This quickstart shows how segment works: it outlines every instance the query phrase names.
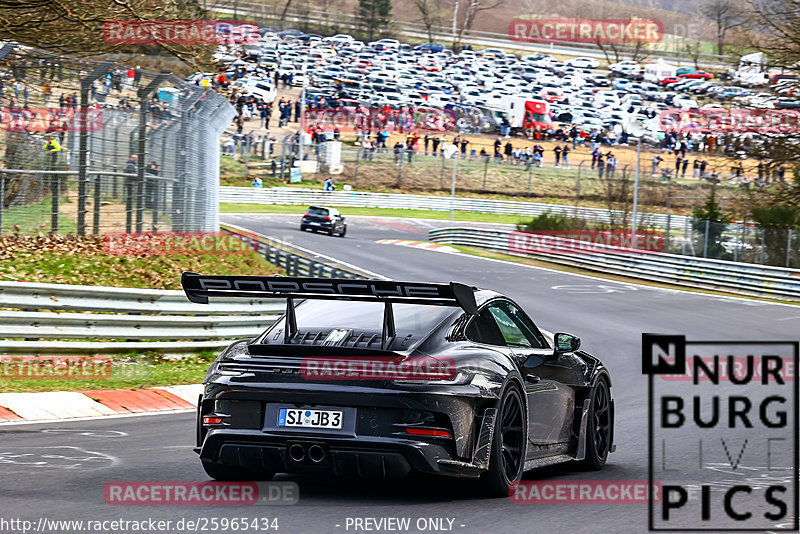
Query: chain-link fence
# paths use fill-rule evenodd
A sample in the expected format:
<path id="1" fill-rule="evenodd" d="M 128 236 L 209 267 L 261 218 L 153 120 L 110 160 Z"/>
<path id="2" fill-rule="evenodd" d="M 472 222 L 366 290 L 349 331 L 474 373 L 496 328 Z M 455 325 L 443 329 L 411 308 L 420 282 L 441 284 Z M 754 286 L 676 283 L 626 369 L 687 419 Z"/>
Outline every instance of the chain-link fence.
<path id="1" fill-rule="evenodd" d="M 800 268 L 800 230 L 788 227 L 763 228 L 752 223 L 738 222 L 729 224 L 697 219 L 687 219 L 682 228 L 672 228 L 665 251 L 678 254 L 707 258 L 794 268 Z"/>
<path id="2" fill-rule="evenodd" d="M 234 108 L 216 92 L 181 80 L 168 73 L 153 73 L 107 61 L 101 62 L 69 57 L 8 45 L 0 51 L 0 154 L 0 232 L 68 232 L 101 234 L 110 231 L 214 231 L 218 230 L 219 138 L 235 114 Z"/>
<path id="3" fill-rule="evenodd" d="M 249 164 L 249 168 L 285 183 L 321 184 L 330 176 L 338 184 L 346 183 L 356 189 L 365 188 L 375 191 L 450 192 L 454 175 L 459 193 L 492 193 L 579 206 L 584 205 L 618 210 L 632 199 L 635 169 L 628 164 L 608 165 L 605 161 L 602 167 L 584 154 L 560 157 L 557 165 L 553 150 L 547 150 L 540 160 L 525 155 L 523 146 L 514 139 L 506 140 L 516 146 L 510 153 L 502 152 L 496 155 L 491 144 L 477 145 L 471 142 L 463 150 L 459 144 L 456 157 L 444 157 L 442 147 L 452 146 L 450 142 L 429 145 L 427 151 L 421 139 L 414 150 L 408 150 L 393 137 L 383 146 L 353 144 L 352 139 L 339 143 L 306 139 L 301 146 L 298 134 L 289 134 L 279 138 L 250 132 L 239 135 L 227 132 L 221 141 L 223 154 Z M 663 208 L 669 192 L 660 179 L 643 179 L 639 194 L 642 205 Z M 691 207 L 690 201 L 677 199 L 672 204 L 674 209 Z M 701 183 L 697 186 L 700 191 L 710 188 L 710 184 Z"/>

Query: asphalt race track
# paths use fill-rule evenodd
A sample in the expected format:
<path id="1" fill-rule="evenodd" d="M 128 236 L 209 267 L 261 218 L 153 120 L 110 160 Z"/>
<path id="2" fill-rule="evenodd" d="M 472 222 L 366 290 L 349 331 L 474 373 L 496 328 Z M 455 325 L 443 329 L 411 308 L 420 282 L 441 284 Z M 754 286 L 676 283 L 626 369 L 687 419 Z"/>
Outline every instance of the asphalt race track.
<path id="1" fill-rule="evenodd" d="M 38 522 L 39 518 L 96 520 L 156 518 L 175 521 L 184 518 L 277 517 L 280 534 L 355 532 L 346 526 L 348 518 L 410 517 L 413 533 L 418 518 L 452 518 L 452 531 L 467 533 L 597 532 L 646 532 L 647 510 L 644 504 L 523 504 L 504 499 L 476 498 L 473 485 L 461 481 L 413 478 L 400 482 L 364 483 L 352 480 L 295 478 L 300 487 L 300 501 L 292 506 L 271 507 L 191 506 L 115 506 L 104 503 L 103 486 L 112 481 L 208 480 L 191 448 L 194 440 L 194 413 L 116 418 L 65 423 L 0 426 L 0 497 L 5 515 Z M 611 371 L 616 402 L 616 449 L 604 471 L 584 473 L 568 466 L 530 472 L 527 479 L 576 480 L 647 480 L 647 386 L 641 368 L 641 335 L 645 332 L 684 334 L 688 339 L 749 340 L 792 340 L 800 330 L 800 308 L 649 288 L 471 257 L 377 243 L 381 239 L 426 240 L 428 228 L 448 222 L 350 217 L 347 238 L 298 232 L 299 216 L 252 214 L 223 216 L 223 221 L 291 242 L 394 279 L 445 282 L 455 280 L 497 290 L 513 297 L 544 330 L 569 332 L 581 337 L 584 349 L 602 358 Z M 705 471 L 697 473 L 699 480 L 706 477 Z"/>

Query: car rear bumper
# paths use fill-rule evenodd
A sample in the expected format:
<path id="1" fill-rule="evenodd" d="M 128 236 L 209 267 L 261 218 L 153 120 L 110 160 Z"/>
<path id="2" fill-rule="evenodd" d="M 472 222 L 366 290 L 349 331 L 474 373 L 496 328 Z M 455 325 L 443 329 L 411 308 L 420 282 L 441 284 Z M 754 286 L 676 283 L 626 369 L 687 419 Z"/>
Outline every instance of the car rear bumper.
<path id="1" fill-rule="evenodd" d="M 225 434 L 217 432 L 207 437 L 200 451 L 200 457 L 205 461 L 252 470 L 295 474 L 312 473 L 326 473 L 341 476 L 357 476 L 361 478 L 401 478 L 412 471 L 424 473 L 466 477 L 476 477 L 483 471 L 481 466 L 454 460 L 450 451 L 443 445 L 421 441 L 396 439 L 344 439 L 297 437 L 266 435 L 250 435 L 240 432 Z"/>
<path id="2" fill-rule="evenodd" d="M 488 466 L 488 454 L 496 409 L 496 399 L 482 397 L 470 386 L 444 386 L 445 392 L 401 391 L 360 388 L 365 391 L 292 391 L 284 389 L 217 389 L 215 394 L 206 393 L 198 411 L 198 446 L 195 450 L 203 461 L 255 470 L 292 473 L 327 472 L 338 475 L 385 478 L 401 477 L 412 471 L 466 477 L 478 477 Z M 354 423 L 334 432 L 289 428 L 276 428 L 273 417 L 275 405 L 334 407 L 352 411 Z M 411 435 L 406 429 L 415 425 L 406 423 L 409 412 L 435 413 L 435 423 L 421 426 L 448 429 L 449 437 Z M 202 417 L 212 412 L 228 414 L 224 424 L 203 426 Z"/>

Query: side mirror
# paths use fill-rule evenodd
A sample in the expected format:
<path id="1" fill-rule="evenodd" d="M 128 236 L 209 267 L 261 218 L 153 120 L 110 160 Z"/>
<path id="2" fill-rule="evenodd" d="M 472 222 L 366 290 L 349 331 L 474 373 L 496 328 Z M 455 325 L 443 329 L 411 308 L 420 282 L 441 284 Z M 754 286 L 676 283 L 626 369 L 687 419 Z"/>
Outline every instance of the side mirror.
<path id="1" fill-rule="evenodd" d="M 580 338 L 568 333 L 556 333 L 554 336 L 554 345 L 555 347 L 554 351 L 556 355 L 577 351 L 580 347 L 581 343 Z"/>

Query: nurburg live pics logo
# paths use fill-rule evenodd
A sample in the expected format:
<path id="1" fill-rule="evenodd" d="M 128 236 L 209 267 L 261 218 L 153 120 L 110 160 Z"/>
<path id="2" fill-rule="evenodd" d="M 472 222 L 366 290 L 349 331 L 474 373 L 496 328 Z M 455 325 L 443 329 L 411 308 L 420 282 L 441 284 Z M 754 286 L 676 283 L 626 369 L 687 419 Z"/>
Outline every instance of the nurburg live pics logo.
<path id="1" fill-rule="evenodd" d="M 656 479 L 661 489 L 660 502 L 648 497 L 648 527 L 650 531 L 778 532 L 800 530 L 798 515 L 798 382 L 797 377 L 799 345 L 798 341 L 687 341 L 683 335 L 642 334 L 642 369 L 648 380 L 648 480 L 651 495 Z"/>

